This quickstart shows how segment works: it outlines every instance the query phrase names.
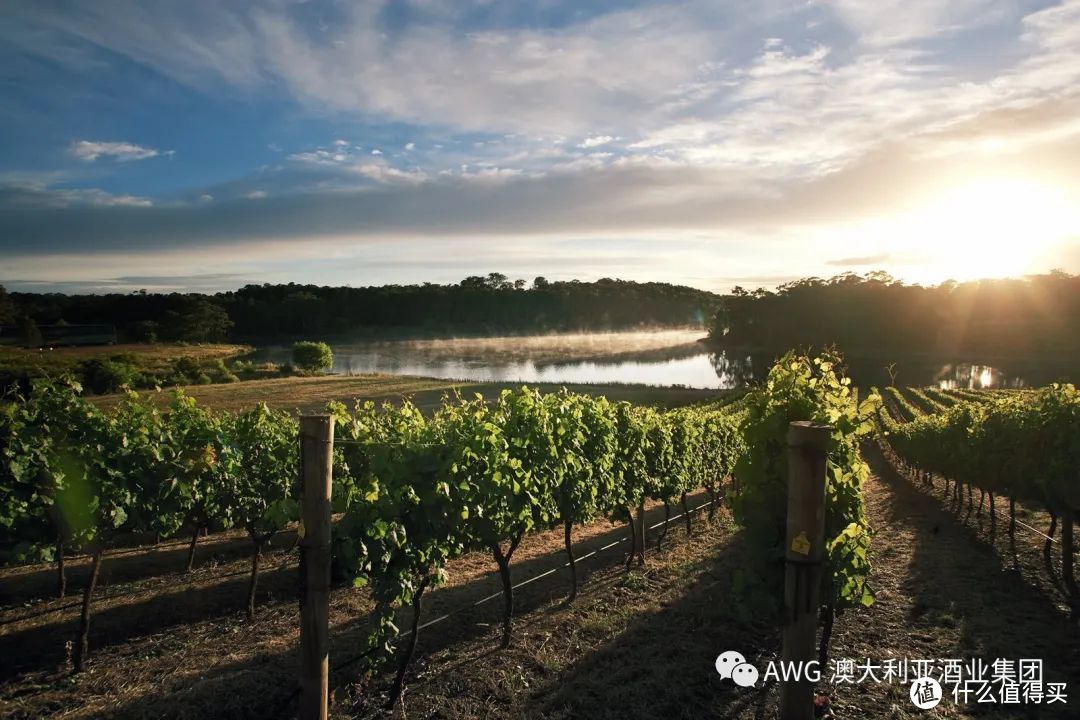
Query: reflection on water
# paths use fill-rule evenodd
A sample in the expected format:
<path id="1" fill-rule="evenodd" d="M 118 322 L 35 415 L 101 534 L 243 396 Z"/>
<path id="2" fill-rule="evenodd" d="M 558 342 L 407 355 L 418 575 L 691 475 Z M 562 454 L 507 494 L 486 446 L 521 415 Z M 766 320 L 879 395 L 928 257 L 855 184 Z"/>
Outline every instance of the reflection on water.
<path id="1" fill-rule="evenodd" d="M 490 382 L 616 383 L 705 388 L 730 388 L 743 386 L 748 378 L 749 357 L 736 361 L 710 353 L 697 340 L 703 336 L 700 331 L 679 330 L 655 332 L 541 336 L 522 338 L 502 338 L 408 341 L 332 345 L 334 356 L 333 372 L 345 374 L 385 373 Z M 289 347 L 269 346 L 258 350 L 255 360 L 287 363 L 291 361 Z"/>
<path id="2" fill-rule="evenodd" d="M 1010 377 L 1001 370 L 985 365 L 958 364 L 960 365 L 945 365 L 934 381 L 940 389 L 972 389 L 995 388 L 1020 388 L 1028 386 L 1023 377 Z"/>
<path id="3" fill-rule="evenodd" d="M 335 359 L 333 371 L 341 374 L 384 373 L 491 382 L 617 383 L 723 389 L 745 387 L 761 380 L 779 353 L 742 351 L 730 348 L 711 350 L 697 341 L 701 331 L 678 331 L 501 338 L 350 343 L 333 346 Z M 848 355 L 844 361 L 856 386 L 885 386 L 894 380 L 898 385 L 933 385 L 944 389 L 1022 387 L 1072 379 L 1070 372 L 1029 365 L 1013 369 L 974 363 L 909 360 L 890 363 L 878 357 L 870 358 Z M 260 348 L 256 360 L 290 363 L 290 350 L 283 345 Z"/>

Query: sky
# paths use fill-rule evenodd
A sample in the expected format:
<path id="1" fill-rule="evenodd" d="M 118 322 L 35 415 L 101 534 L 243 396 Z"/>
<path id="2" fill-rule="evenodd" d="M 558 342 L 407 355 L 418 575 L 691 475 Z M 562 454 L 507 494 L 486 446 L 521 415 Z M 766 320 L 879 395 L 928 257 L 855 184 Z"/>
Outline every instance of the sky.
<path id="1" fill-rule="evenodd" d="M 841 0 L 779 1 L 412 0 L 205 2 L 8 0 L 0 5 L 0 283 L 12 290 L 73 292 L 220 291 L 252 283 L 379 284 L 459 281 L 464 276 L 500 272 L 513 278 L 657 280 L 724 292 L 734 287 L 772 287 L 798 278 L 883 270 L 912 283 L 1021 275 L 1058 269 L 1080 273 L 1080 0 Z"/>

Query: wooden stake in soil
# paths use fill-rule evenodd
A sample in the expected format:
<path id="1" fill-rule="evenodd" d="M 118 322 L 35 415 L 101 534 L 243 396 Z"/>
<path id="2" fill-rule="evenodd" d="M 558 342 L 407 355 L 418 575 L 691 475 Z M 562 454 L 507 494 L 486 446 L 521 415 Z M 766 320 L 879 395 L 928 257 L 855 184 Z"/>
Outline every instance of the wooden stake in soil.
<path id="1" fill-rule="evenodd" d="M 567 518 L 564 522 L 564 541 L 567 554 L 569 559 L 569 563 L 571 578 L 571 591 L 567 599 L 567 603 L 571 602 L 576 598 L 578 587 L 578 582 L 575 557 L 574 557 L 572 545 L 572 521 Z"/>
<path id="2" fill-rule="evenodd" d="M 92 607 L 92 598 L 99 575 L 104 550 L 104 546 L 99 542 L 94 546 L 89 578 L 83 594 L 79 631 L 73 659 L 73 673 L 81 673 L 84 668 L 84 663 L 89 651 L 89 635 Z"/>
<path id="3" fill-rule="evenodd" d="M 1074 510 L 1066 504 L 1061 515 L 1062 578 L 1071 610 L 1071 617 L 1076 618 L 1080 613 L 1080 591 L 1076 582 L 1074 568 Z"/>
<path id="4" fill-rule="evenodd" d="M 196 525 L 193 531 L 188 551 L 187 560 L 185 568 L 185 573 L 190 573 L 193 571 L 197 542 L 202 528 L 200 526 Z"/>
<path id="5" fill-rule="evenodd" d="M 692 525 L 691 514 L 688 508 L 687 501 L 687 493 L 683 492 L 680 500 L 686 526 L 687 536 L 688 538 L 692 536 Z"/>
<path id="6" fill-rule="evenodd" d="M 66 576 L 65 571 L 64 544 L 62 536 L 58 538 L 56 545 L 56 554 L 58 566 L 57 589 L 57 596 L 61 599 L 65 597 L 66 589 Z"/>
<path id="7" fill-rule="evenodd" d="M 637 553 L 638 565 L 645 566 L 645 548 L 646 536 L 644 499 L 642 499 L 636 510 L 635 532 L 637 533 L 637 539 L 635 545 Z"/>
<path id="8" fill-rule="evenodd" d="M 329 597 L 331 573 L 331 534 L 330 529 L 334 417 L 328 414 L 300 417 L 302 492 L 301 500 L 300 553 L 300 720 L 328 720 Z"/>
<path id="9" fill-rule="evenodd" d="M 826 456 L 831 427 L 807 422 L 792 422 L 787 435 L 789 474 L 786 543 L 785 606 L 782 658 L 787 667 L 801 663 L 805 672 L 806 663 L 816 659 L 815 641 L 824 548 L 824 528 Z M 781 683 L 780 720 L 810 720 L 814 717 L 813 684 L 802 672 L 799 680 L 788 680 Z"/>

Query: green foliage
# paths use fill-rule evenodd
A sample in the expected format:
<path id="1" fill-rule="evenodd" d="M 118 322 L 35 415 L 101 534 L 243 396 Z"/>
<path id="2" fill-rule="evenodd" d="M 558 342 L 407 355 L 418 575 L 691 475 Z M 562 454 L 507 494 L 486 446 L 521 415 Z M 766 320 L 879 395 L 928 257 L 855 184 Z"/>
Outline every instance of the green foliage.
<path id="1" fill-rule="evenodd" d="M 188 342 L 214 342 L 223 341 L 234 324 L 226 311 L 221 306 L 202 296 L 185 296 L 181 308 L 167 311 L 162 318 L 163 335 L 173 340 Z"/>
<path id="2" fill-rule="evenodd" d="M 14 325 L 18 314 L 16 306 L 11 297 L 4 286 L 0 285 L 0 325 Z"/>
<path id="3" fill-rule="evenodd" d="M 738 287 L 723 299 L 723 307 L 710 324 L 710 336 L 734 346 L 753 346 L 769 348 L 824 347 L 834 343 L 852 353 L 870 351 L 908 358 L 913 347 L 931 356 L 1013 356 L 1022 349 L 1040 356 L 1075 357 L 1080 347 L 1080 302 L 1080 276 L 1059 271 L 1019 278 L 986 279 L 963 282 L 947 281 L 937 286 L 908 285 L 879 270 L 860 275 L 848 272 L 829 278 L 812 277 L 785 283 L 774 290 L 761 288 L 749 292 Z M 972 314 L 972 307 L 995 308 L 994 312 Z"/>
<path id="4" fill-rule="evenodd" d="M 218 359 L 214 364 L 214 376 L 218 382 L 230 383 L 239 381 L 239 377 L 230 370 L 222 359 Z"/>
<path id="5" fill-rule="evenodd" d="M 899 417 L 904 421 L 910 421 L 924 414 L 906 398 L 901 390 L 894 386 L 889 386 L 886 390 L 888 400 L 895 409 Z"/>
<path id="6" fill-rule="evenodd" d="M 490 405 L 482 397 L 450 399 L 429 419 L 408 403 L 399 408 L 387 405 L 378 412 L 372 403 L 358 405 L 350 415 L 339 403 L 330 407 L 338 419 L 345 456 L 358 496 L 336 529 L 334 548 L 336 563 L 356 584 L 370 583 L 377 602 L 377 622 L 368 641 L 377 650 L 373 662 L 386 658 L 397 629 L 393 622 L 395 607 L 409 603 L 418 588 L 443 581 L 447 560 L 466 550 L 511 547 L 525 532 L 567 522 L 584 524 L 600 516 L 625 518 L 627 510 L 647 495 L 671 500 L 704 482 L 715 482 L 727 474 L 741 448 L 734 419 L 714 409 L 685 409 L 667 417 L 654 410 L 563 391 L 545 395 L 525 388 L 505 391 Z"/>
<path id="7" fill-rule="evenodd" d="M 20 325 L 19 332 L 22 343 L 27 347 L 41 347 L 44 343 L 42 334 L 34 318 L 25 315 L 20 321 Z"/>
<path id="8" fill-rule="evenodd" d="M 254 377 L 256 373 L 256 366 L 254 362 L 250 360 L 238 360 L 233 364 L 232 371 L 235 375 L 245 379 L 248 379 Z"/>
<path id="9" fill-rule="evenodd" d="M 1074 386 L 1057 384 L 1031 392 L 993 395 L 955 404 L 938 413 L 921 415 L 909 422 L 898 422 L 887 413 L 879 412 L 879 422 L 884 438 L 899 457 L 912 466 L 989 491 L 1006 494 L 1016 499 L 1035 501 L 1056 512 L 1067 509 L 1080 510 L 1080 484 L 1076 484 L 1076 468 L 1080 460 L 1080 396 Z"/>
<path id="10" fill-rule="evenodd" d="M 874 393 L 859 404 L 851 389 L 849 379 L 839 371 L 840 357 L 830 353 L 814 359 L 789 352 L 773 366 L 764 385 L 748 393 L 742 431 L 748 448 L 735 470 L 740 482 L 740 492 L 734 504 L 736 519 L 745 526 L 754 546 L 762 549 L 761 573 L 769 587 L 780 588 L 780 566 L 768 562 L 782 558 L 787 505 L 788 457 L 786 441 L 789 423 L 803 419 L 832 426 L 827 458 L 825 534 L 827 550 L 821 603 L 838 609 L 872 602 L 872 594 L 867 583 L 870 567 L 865 555 L 869 540 L 861 488 L 870 471 L 859 453 L 859 441 L 873 431 L 873 417 L 882 400 Z"/>
<path id="11" fill-rule="evenodd" d="M 117 392 L 122 389 L 139 387 L 143 382 L 144 378 L 136 364 L 129 362 L 124 359 L 113 359 L 88 359 L 79 363 L 77 370 L 82 378 L 83 386 L 90 392 L 97 394 L 103 394 Z"/>
<path id="12" fill-rule="evenodd" d="M 299 448 L 297 423 L 288 413 L 271 410 L 264 403 L 251 410 L 223 417 L 226 442 L 219 462 L 224 463 L 223 481 L 217 491 L 217 505 L 219 512 L 230 524 L 245 528 L 254 539 L 268 538 L 299 517 Z"/>
<path id="13" fill-rule="evenodd" d="M 598 331 L 698 324 L 716 308 L 722 296 L 693 288 L 662 283 L 642 283 L 606 278 L 593 282 L 536 280 L 532 289 L 523 289 L 524 282 L 495 273 L 451 285 L 423 284 L 407 286 L 343 287 L 256 284 L 213 295 L 170 293 L 79 295 L 17 293 L 15 315 L 47 311 L 38 321 L 57 317 L 80 318 L 83 322 L 106 323 L 122 328 L 126 339 L 141 341 L 157 338 L 168 341 L 213 342 L 234 333 L 239 337 L 328 337 L 358 331 L 397 334 L 401 328 L 421 329 L 436 334 L 566 331 Z M 7 312 L 0 294 L 0 317 Z"/>
<path id="14" fill-rule="evenodd" d="M 309 372 L 318 372 L 331 368 L 333 364 L 333 356 L 331 348 L 325 342 L 299 341 L 292 345 L 292 358 L 294 366 Z"/>
<path id="15" fill-rule="evenodd" d="M 391 650 L 389 643 L 398 632 L 394 623 L 395 603 L 409 603 L 421 583 L 443 581 L 445 561 L 461 552 L 462 500 L 460 489 L 445 482 L 446 453 L 434 443 L 436 430 L 413 405 L 407 402 L 399 409 L 387 404 L 379 414 L 372 403 L 359 404 L 351 416 L 341 404 L 332 404 L 330 409 L 338 419 L 338 436 L 349 443 L 344 446 L 344 459 L 354 479 L 351 491 L 354 500 L 335 530 L 334 551 L 337 563 L 357 585 L 370 583 L 376 604 L 375 624 L 369 640 L 385 654 Z"/>
<path id="16" fill-rule="evenodd" d="M 36 380 L 30 392 L 0 406 L 0 527 L 4 535 L 34 546 L 50 547 L 60 538 L 68 545 L 107 544 L 117 532 L 150 532 L 170 537 L 186 526 L 244 526 L 253 536 L 267 537 L 297 518 L 297 487 L 298 448 L 296 420 L 261 406 L 240 415 L 217 415 L 197 406 L 194 400 L 177 391 L 166 413 L 150 400 L 130 392 L 112 412 L 105 412 L 85 400 L 77 382 Z"/>
<path id="17" fill-rule="evenodd" d="M 450 398 L 429 418 L 408 402 L 399 407 L 362 404 L 350 411 L 336 402 L 329 407 L 339 423 L 334 460 L 334 511 L 344 513 L 333 534 L 335 566 L 357 584 L 370 584 L 377 607 L 371 639 L 376 661 L 386 657 L 397 632 L 393 614 L 423 588 L 444 581 L 447 561 L 468 549 L 503 551 L 505 563 L 523 534 L 560 523 L 586 523 L 597 517 L 627 518 L 627 511 L 648 497 L 670 502 L 699 487 L 717 488 L 737 465 L 745 488 L 735 507 L 753 535 L 782 525 L 784 501 L 776 486 L 786 473 L 784 438 L 789 420 L 808 419 L 833 424 L 835 431 L 829 453 L 829 601 L 839 605 L 868 601 L 866 551 L 868 541 L 859 488 L 865 473 L 856 440 L 871 429 L 865 419 L 878 403 L 876 396 L 857 407 L 846 380 L 837 376 L 830 360 L 787 357 L 770 373 L 769 384 L 734 405 L 686 408 L 667 413 L 562 391 L 543 395 L 527 388 L 504 392 L 495 400 Z M 46 553 L 59 537 L 72 545 L 108 540 L 117 530 L 173 534 L 185 527 L 244 527 L 257 546 L 297 517 L 299 448 L 297 420 L 263 406 L 238 414 L 212 414 L 178 391 L 166 412 L 132 393 L 111 413 L 86 402 L 77 383 L 44 383 L 0 406 L 0 533 L 29 542 L 23 554 Z"/>
<path id="18" fill-rule="evenodd" d="M 613 405 L 604 398 L 594 399 L 564 391 L 547 395 L 544 399 L 552 418 L 553 430 L 550 441 L 556 445 L 551 478 L 558 519 L 575 524 L 585 523 L 623 503 L 620 492 L 621 482 L 616 470 L 616 453 L 618 449 L 618 427 Z"/>
<path id="19" fill-rule="evenodd" d="M 203 372 L 200 362 L 191 356 L 181 356 L 173 360 L 171 364 L 175 378 L 181 381 L 179 384 L 189 384 L 193 382 L 195 378 Z"/>
<path id="20" fill-rule="evenodd" d="M 139 474 L 132 471 L 139 451 L 124 413 L 110 416 L 87 402 L 81 397 L 81 386 L 71 380 L 53 381 L 35 381 L 30 393 L 5 407 L 4 468 L 0 475 L 4 499 L 0 511 L 0 522 L 24 541 L 52 544 L 59 538 L 70 544 L 107 543 L 117 531 L 146 531 L 145 514 L 134 512 L 140 499 Z"/>

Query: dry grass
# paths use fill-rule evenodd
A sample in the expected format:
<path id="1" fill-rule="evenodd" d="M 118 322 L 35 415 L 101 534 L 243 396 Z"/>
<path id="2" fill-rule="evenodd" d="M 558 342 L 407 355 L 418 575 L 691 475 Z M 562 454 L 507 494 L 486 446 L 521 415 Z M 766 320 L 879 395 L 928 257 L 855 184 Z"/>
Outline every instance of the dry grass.
<path id="1" fill-rule="evenodd" d="M 235 357 L 251 351 L 251 347 L 235 344 L 126 344 L 35 349 L 0 347 L 0 365 L 10 364 L 21 367 L 36 366 L 48 371 L 60 371 L 73 367 L 81 360 L 106 358 L 116 355 L 132 355 L 139 366 L 151 370 L 163 370 L 168 368 L 173 360 L 185 357 L 192 358 L 200 362 Z"/>
<path id="2" fill-rule="evenodd" d="M 398 402 L 406 396 L 423 409 L 430 410 L 440 405 L 445 394 L 458 390 L 464 395 L 480 392 L 485 397 L 495 397 L 502 389 L 518 387 L 524 383 L 476 383 L 384 374 L 366 374 L 349 376 L 293 377 L 246 381 L 229 384 L 187 386 L 183 390 L 202 404 L 220 410 L 240 410 L 265 402 L 272 408 L 306 412 L 322 410 L 330 400 L 339 400 L 349 405 L 358 400 Z M 574 391 L 642 404 L 670 407 L 711 400 L 721 395 L 723 391 L 626 385 L 577 384 L 565 386 Z M 114 406 L 121 396 L 111 395 L 91 399 L 103 407 Z M 556 390 L 564 385 L 545 383 L 528 383 L 544 391 Z M 168 402 L 168 392 L 154 393 L 164 403 Z"/>

